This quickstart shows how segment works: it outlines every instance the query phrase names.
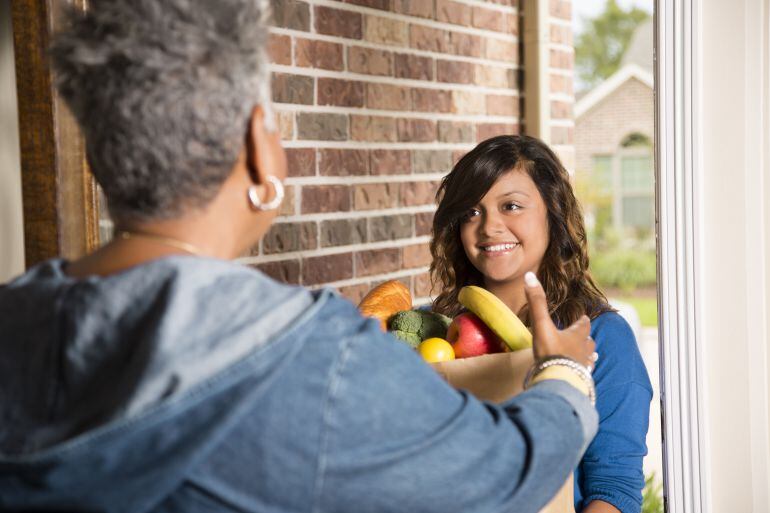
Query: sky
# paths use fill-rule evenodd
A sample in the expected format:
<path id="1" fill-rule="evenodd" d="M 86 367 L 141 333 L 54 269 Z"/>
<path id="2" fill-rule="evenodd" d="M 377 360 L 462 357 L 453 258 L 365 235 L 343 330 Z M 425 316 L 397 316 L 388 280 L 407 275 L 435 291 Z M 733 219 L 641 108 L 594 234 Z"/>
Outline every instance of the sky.
<path id="1" fill-rule="evenodd" d="M 573 0 L 573 28 L 576 34 L 581 32 L 582 28 L 582 20 L 586 18 L 591 18 L 602 12 L 606 0 Z M 618 0 L 618 4 L 624 9 L 636 6 L 652 13 L 654 0 Z"/>

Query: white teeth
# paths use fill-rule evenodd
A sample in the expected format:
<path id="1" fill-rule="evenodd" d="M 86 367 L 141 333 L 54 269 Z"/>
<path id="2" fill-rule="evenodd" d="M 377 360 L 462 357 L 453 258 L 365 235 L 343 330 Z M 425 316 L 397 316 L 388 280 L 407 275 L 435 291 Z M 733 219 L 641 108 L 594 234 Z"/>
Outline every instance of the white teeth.
<path id="1" fill-rule="evenodd" d="M 487 246 L 482 248 L 483 251 L 487 252 L 491 252 L 511 250 L 511 249 L 515 248 L 516 244 L 497 244 L 499 245 Z"/>

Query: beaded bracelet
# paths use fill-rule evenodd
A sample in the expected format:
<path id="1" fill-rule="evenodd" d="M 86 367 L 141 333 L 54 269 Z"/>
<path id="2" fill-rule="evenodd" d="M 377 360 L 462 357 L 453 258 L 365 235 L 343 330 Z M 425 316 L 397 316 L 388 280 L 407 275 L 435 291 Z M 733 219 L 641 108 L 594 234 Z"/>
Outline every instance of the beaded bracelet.
<path id="1" fill-rule="evenodd" d="M 596 398 L 596 394 L 594 382 L 590 372 L 587 368 L 571 358 L 559 355 L 554 355 L 543 358 L 534 363 L 528 372 L 524 380 L 523 388 L 528 389 L 531 385 L 531 381 L 544 370 L 552 366 L 560 366 L 568 368 L 574 372 L 585 382 L 589 389 L 589 398 L 593 406 L 595 406 Z"/>

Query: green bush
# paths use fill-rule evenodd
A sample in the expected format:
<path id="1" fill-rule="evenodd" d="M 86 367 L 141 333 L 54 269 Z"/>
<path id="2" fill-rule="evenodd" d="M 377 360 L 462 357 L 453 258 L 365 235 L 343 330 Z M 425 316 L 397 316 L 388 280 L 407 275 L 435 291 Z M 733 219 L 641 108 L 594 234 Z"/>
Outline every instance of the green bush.
<path id="1" fill-rule="evenodd" d="M 593 275 L 601 287 L 608 288 L 617 288 L 628 294 L 639 287 L 654 286 L 656 282 L 656 257 L 654 252 L 629 249 L 614 249 L 609 251 L 598 253 L 592 256 L 590 268 Z"/>
<path id="2" fill-rule="evenodd" d="M 654 472 L 646 477 L 645 482 L 645 487 L 643 490 L 642 504 L 641 513 L 664 513 L 664 504 L 662 492 L 662 484 L 656 482 Z"/>

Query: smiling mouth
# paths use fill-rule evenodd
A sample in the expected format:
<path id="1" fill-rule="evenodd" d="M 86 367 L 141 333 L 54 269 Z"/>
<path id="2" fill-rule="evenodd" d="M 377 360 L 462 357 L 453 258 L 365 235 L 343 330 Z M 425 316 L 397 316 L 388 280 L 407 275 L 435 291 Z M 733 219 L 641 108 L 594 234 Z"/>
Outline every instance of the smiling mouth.
<path id="1" fill-rule="evenodd" d="M 498 254 L 513 250 L 520 244 L 518 243 L 505 243 L 503 244 L 499 244 L 483 246 L 479 246 L 479 249 L 484 253 L 490 255 Z"/>

